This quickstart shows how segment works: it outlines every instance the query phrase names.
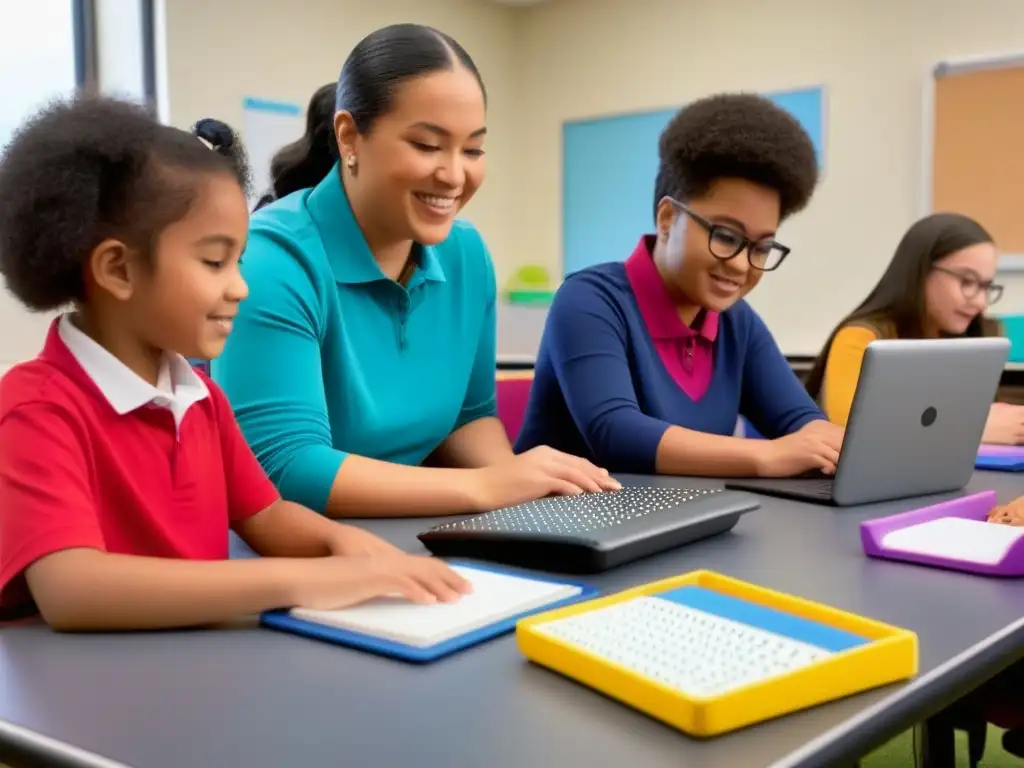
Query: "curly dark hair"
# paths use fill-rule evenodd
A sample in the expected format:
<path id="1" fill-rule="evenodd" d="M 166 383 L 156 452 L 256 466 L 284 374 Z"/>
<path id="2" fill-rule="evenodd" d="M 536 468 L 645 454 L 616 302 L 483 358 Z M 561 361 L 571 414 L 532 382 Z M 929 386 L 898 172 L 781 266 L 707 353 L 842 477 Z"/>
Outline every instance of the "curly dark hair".
<path id="1" fill-rule="evenodd" d="M 167 226 L 185 216 L 196 199 L 199 177 L 205 174 L 230 173 L 247 192 L 250 175 L 243 147 L 231 129 L 219 121 L 205 120 L 197 124 L 194 134 L 161 124 L 141 105 L 104 97 L 83 96 L 52 102 L 21 126 L 0 156 L 0 271 L 10 292 L 30 310 L 47 311 L 86 300 L 85 265 L 93 249 L 105 239 L 116 239 L 145 254 L 151 254 L 157 236 Z"/>
<path id="2" fill-rule="evenodd" d="M 696 101 L 683 108 L 669 123 L 661 135 L 659 143 L 660 164 L 655 187 L 654 210 L 666 195 L 685 201 L 706 194 L 717 179 L 728 177 L 739 178 L 776 190 L 780 195 L 782 219 L 802 210 L 809 201 L 818 180 L 818 162 L 813 144 L 807 133 L 794 117 L 765 97 L 755 94 L 740 93 L 712 95 Z"/>

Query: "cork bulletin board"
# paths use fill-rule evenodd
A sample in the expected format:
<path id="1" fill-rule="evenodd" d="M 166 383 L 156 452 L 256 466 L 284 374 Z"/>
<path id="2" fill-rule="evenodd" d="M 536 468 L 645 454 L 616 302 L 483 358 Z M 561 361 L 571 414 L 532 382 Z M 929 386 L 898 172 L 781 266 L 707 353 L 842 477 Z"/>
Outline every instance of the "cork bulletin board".
<path id="1" fill-rule="evenodd" d="M 934 70 L 934 81 L 931 136 L 931 211 L 956 211 L 973 217 L 991 232 L 1004 256 L 1000 265 L 1003 271 L 1024 271 L 1024 59 L 1024 55 L 983 61 L 939 64 Z"/>

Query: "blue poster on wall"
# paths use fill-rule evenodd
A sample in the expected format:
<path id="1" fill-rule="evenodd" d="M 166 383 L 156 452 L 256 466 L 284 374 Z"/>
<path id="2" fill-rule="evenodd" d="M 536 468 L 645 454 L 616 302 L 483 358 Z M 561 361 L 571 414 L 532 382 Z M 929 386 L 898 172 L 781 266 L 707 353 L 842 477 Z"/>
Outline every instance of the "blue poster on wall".
<path id="1" fill-rule="evenodd" d="M 661 133 L 678 109 L 669 109 L 563 123 L 563 269 L 567 275 L 594 264 L 627 258 L 642 233 L 653 231 L 654 185 L 658 163 L 658 141 Z M 794 115 L 808 132 L 815 146 L 820 164 L 824 166 L 824 95 L 822 87 L 766 94 L 774 102 Z"/>

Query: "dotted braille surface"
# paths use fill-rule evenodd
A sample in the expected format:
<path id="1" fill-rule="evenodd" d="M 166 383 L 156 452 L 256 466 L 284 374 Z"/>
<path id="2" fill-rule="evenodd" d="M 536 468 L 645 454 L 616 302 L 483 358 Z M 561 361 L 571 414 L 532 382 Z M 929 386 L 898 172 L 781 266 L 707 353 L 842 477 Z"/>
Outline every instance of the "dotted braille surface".
<path id="1" fill-rule="evenodd" d="M 553 637 L 691 697 L 714 697 L 746 685 L 807 667 L 832 655 L 828 650 L 694 608 L 654 597 L 646 596 L 536 626 L 538 632 Z"/>
<path id="2" fill-rule="evenodd" d="M 677 508 L 685 503 L 721 493 L 722 489 L 701 489 L 638 487 L 628 487 L 618 491 L 547 498 L 497 510 L 470 518 L 446 523 L 435 527 L 433 531 L 522 532 L 571 535 L 607 529 L 664 510 Z"/>

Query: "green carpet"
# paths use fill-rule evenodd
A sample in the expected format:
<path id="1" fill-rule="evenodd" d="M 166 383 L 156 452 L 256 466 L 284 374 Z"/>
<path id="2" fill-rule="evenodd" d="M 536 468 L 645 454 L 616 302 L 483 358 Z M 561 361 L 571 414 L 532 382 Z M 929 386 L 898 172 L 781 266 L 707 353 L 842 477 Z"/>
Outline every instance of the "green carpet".
<path id="1" fill-rule="evenodd" d="M 884 745 L 861 761 L 861 768 L 911 768 L 915 767 L 913 732 L 906 732 Z M 1002 730 L 990 725 L 986 741 L 986 751 L 980 764 L 981 768 L 1021 768 L 1023 763 L 1020 759 L 1010 755 L 1003 750 L 1001 744 Z M 957 766 L 968 766 L 967 738 L 963 732 L 956 732 Z"/>

